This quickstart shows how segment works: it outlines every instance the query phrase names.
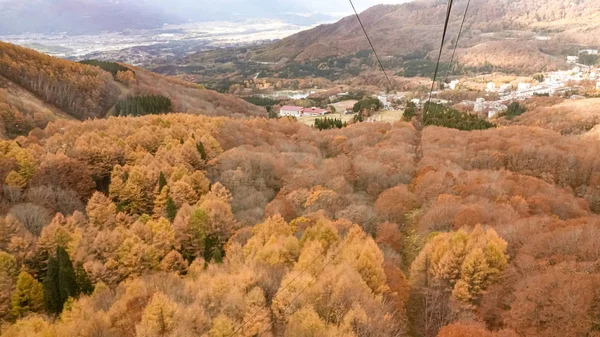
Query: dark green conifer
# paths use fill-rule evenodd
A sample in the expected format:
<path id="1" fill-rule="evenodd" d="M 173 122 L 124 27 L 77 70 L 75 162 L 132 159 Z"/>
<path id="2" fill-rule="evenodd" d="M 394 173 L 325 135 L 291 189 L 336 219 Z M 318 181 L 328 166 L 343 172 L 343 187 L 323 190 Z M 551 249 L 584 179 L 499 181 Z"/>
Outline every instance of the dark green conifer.
<path id="1" fill-rule="evenodd" d="M 205 149 L 205 148 L 202 142 L 198 142 L 197 145 L 197 149 L 201 156 L 202 160 L 206 160 L 207 159 L 207 155 Z"/>
<path id="2" fill-rule="evenodd" d="M 58 262 L 54 256 L 51 256 L 48 260 L 48 264 L 47 273 L 45 278 L 43 282 L 45 306 L 48 313 L 53 314 L 57 314 L 61 312 L 63 307 L 63 303 L 60 297 L 58 281 L 59 277 L 59 273 Z"/>
<path id="3" fill-rule="evenodd" d="M 91 295 L 94 290 L 94 287 L 86 271 L 83 266 L 82 262 L 78 262 L 77 264 L 76 273 L 76 279 L 79 290 L 79 291 L 85 295 Z"/>
<path id="4" fill-rule="evenodd" d="M 161 171 L 159 176 L 158 185 L 158 191 L 161 192 L 163 188 L 167 185 L 167 181 L 165 176 L 163 172 Z"/>
<path id="5" fill-rule="evenodd" d="M 48 269 L 46 277 L 43 284 L 44 288 L 44 295 L 47 312 L 54 314 L 61 314 L 65 302 L 71 297 L 76 298 L 79 294 L 79 288 L 77 282 L 77 278 L 72 263 L 66 250 L 62 247 L 57 247 L 56 253 L 56 257 L 50 257 L 48 261 Z"/>
<path id="6" fill-rule="evenodd" d="M 166 203 L 166 211 L 168 220 L 172 221 L 170 222 L 174 221 L 175 218 L 178 210 L 176 205 L 174 201 L 171 197 L 168 197 Z"/>

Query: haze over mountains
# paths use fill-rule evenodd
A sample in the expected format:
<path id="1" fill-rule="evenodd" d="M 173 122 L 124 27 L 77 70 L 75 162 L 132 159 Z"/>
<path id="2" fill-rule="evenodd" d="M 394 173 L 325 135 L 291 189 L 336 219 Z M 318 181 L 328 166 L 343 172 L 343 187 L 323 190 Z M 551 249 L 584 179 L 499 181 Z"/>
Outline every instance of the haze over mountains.
<path id="1" fill-rule="evenodd" d="M 179 24 L 184 22 L 235 21 L 252 18 L 275 19 L 294 24 L 312 24 L 331 21 L 350 11 L 349 4 L 340 0 L 332 1 L 325 4 L 317 1 L 292 1 L 274 0 L 258 1 L 226 0 L 217 2 L 205 1 L 177 0 L 173 1 L 153 0 L 34 0 L 27 1 L 12 0 L 0 0 L 0 35 L 6 35 L 28 33 L 42 33 L 46 34 L 64 32 L 71 34 L 92 34 L 106 31 L 117 32 L 128 30 L 160 28 L 164 24 Z M 381 1 L 367 0 L 356 4 L 362 10 Z M 392 0 L 391 3 L 398 3 L 404 0 Z"/>

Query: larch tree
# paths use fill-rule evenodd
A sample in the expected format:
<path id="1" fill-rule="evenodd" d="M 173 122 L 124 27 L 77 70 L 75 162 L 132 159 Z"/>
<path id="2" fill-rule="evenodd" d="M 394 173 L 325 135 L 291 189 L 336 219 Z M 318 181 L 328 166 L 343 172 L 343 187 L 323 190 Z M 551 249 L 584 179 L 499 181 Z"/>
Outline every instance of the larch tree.
<path id="1" fill-rule="evenodd" d="M 328 336 L 328 327 L 321 319 L 312 307 L 305 307 L 290 315 L 289 322 L 286 326 L 285 335 L 287 337 L 313 337 Z"/>
<path id="2" fill-rule="evenodd" d="M 8 316 L 11 306 L 11 297 L 13 290 L 15 286 L 15 282 L 19 271 L 17 265 L 15 258 L 11 255 L 5 252 L 0 251 L 0 317 Z"/>
<path id="3" fill-rule="evenodd" d="M 178 244 L 181 248 L 183 257 L 187 260 L 191 261 L 198 257 L 204 256 L 206 241 L 206 239 L 209 233 L 209 219 L 208 215 L 203 209 L 199 208 L 193 209 L 189 206 L 185 205 L 178 213 L 173 225 L 175 230 L 175 236 Z"/>
<path id="4" fill-rule="evenodd" d="M 231 319 L 225 315 L 221 314 L 221 315 L 217 316 L 213 321 L 212 327 L 207 335 L 210 337 L 225 337 L 230 336 L 234 334 L 234 327 L 233 323 Z"/>
<path id="5" fill-rule="evenodd" d="M 508 262 L 506 251 L 507 243 L 497 235 L 493 229 L 484 230 L 479 224 L 470 234 L 460 229 L 459 232 L 439 234 L 431 238 L 411 266 L 411 284 L 415 290 L 440 287 L 452 292 L 455 298 L 466 304 L 477 304 L 483 293 L 489 286 L 496 282 L 498 276 L 505 268 Z"/>
<path id="6" fill-rule="evenodd" d="M 95 226 L 100 229 L 113 229 L 116 223 L 116 207 L 109 198 L 102 193 L 96 191 L 89 200 L 86 208 L 86 212 L 89 218 L 91 224 Z"/>
<path id="7" fill-rule="evenodd" d="M 29 274 L 26 272 L 21 272 L 17 280 L 16 287 L 11 300 L 11 312 L 12 316 L 18 319 L 26 316 L 27 314 L 32 313 L 41 312 L 44 307 L 44 292 L 42 284 L 36 280 Z"/>
<path id="8" fill-rule="evenodd" d="M 182 275 L 186 273 L 189 265 L 188 263 L 178 251 L 173 250 L 167 254 L 162 260 L 160 264 L 160 270 L 171 272 L 174 272 L 178 274 Z"/>
<path id="9" fill-rule="evenodd" d="M 169 336 L 175 327 L 177 323 L 174 318 L 177 310 L 177 304 L 175 303 L 164 294 L 160 292 L 158 292 L 153 295 L 151 300 L 144 310 L 140 324 L 136 328 L 138 337 L 156 337 Z"/>

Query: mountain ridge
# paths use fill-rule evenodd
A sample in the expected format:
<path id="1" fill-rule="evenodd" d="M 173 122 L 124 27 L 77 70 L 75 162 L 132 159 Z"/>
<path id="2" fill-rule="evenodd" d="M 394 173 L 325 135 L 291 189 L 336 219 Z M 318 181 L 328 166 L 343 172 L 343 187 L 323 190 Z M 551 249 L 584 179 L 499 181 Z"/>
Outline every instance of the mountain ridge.
<path id="1" fill-rule="evenodd" d="M 483 55 L 482 59 L 493 58 L 479 50 L 473 48 L 485 43 L 501 41 L 525 43 L 530 47 L 526 52 L 533 53 L 532 58 L 548 61 L 546 55 L 563 55 L 580 47 L 595 46 L 599 44 L 594 37 L 600 33 L 600 4 L 592 0 L 576 0 L 568 2 L 554 0 L 542 2 L 535 0 L 523 0 L 515 1 L 503 0 L 492 2 L 481 0 L 473 0 L 466 20 L 457 54 L 459 62 L 481 65 L 481 62 L 475 62 L 472 55 Z M 359 14 L 380 56 L 402 56 L 417 52 L 430 53 L 436 51 L 439 45 L 446 8 L 446 2 L 438 0 L 420 0 L 398 5 L 377 5 Z M 370 49 L 367 41 L 355 17 L 348 16 L 333 24 L 321 25 L 312 29 L 298 33 L 268 47 L 265 51 L 254 56 L 255 60 L 275 62 L 291 60 L 299 63 L 307 60 L 347 55 Z M 466 2 L 455 2 L 449 25 L 448 39 L 445 44 L 445 56 L 449 57 L 459 29 Z M 508 50 L 495 50 L 503 57 L 510 57 Z M 552 61 L 550 68 L 555 66 Z"/>

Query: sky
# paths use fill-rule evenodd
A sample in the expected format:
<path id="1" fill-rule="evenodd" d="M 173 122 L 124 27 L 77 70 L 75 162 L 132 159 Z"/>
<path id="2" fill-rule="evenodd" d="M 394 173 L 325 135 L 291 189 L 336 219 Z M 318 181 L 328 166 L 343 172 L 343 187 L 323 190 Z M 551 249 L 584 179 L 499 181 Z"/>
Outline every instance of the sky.
<path id="1" fill-rule="evenodd" d="M 249 19 L 273 19 L 300 26 L 309 26 L 317 24 L 334 22 L 353 13 L 348 0 L 0 0 L 0 35 L 5 35 L 26 33 L 45 33 L 68 32 L 72 34 L 83 34 L 107 31 L 124 31 L 128 29 L 145 29 L 158 28 L 165 24 L 175 24 L 189 22 L 202 22 L 219 21 L 242 22 Z M 409 0 L 353 0 L 358 11 L 363 11 L 372 6 L 383 3 L 396 4 L 407 2 Z"/>
<path id="2" fill-rule="evenodd" d="M 295 2 L 303 4 L 311 10 L 315 12 L 319 12 L 336 13 L 336 12 L 347 13 L 351 13 L 351 7 L 348 0 L 287 0 L 290 2 Z M 408 0 L 352 0 L 358 11 L 363 11 L 372 6 L 379 4 L 398 4 L 408 2 Z M 250 2 L 260 3 L 262 0 L 251 0 Z"/>
<path id="3" fill-rule="evenodd" d="M 347 15 L 352 14 L 352 9 L 348 0 L 217 0 L 139 0 L 137 1 L 151 3 L 158 8 L 168 11 L 174 11 L 180 15 L 187 15 L 190 17 L 197 17 L 208 12 L 218 12 L 225 17 L 229 15 L 263 17 L 276 17 L 282 14 L 316 14 L 327 15 L 336 19 Z M 408 2 L 410 0 L 353 0 L 357 10 L 361 12 L 372 6 L 379 4 L 396 4 Z"/>

